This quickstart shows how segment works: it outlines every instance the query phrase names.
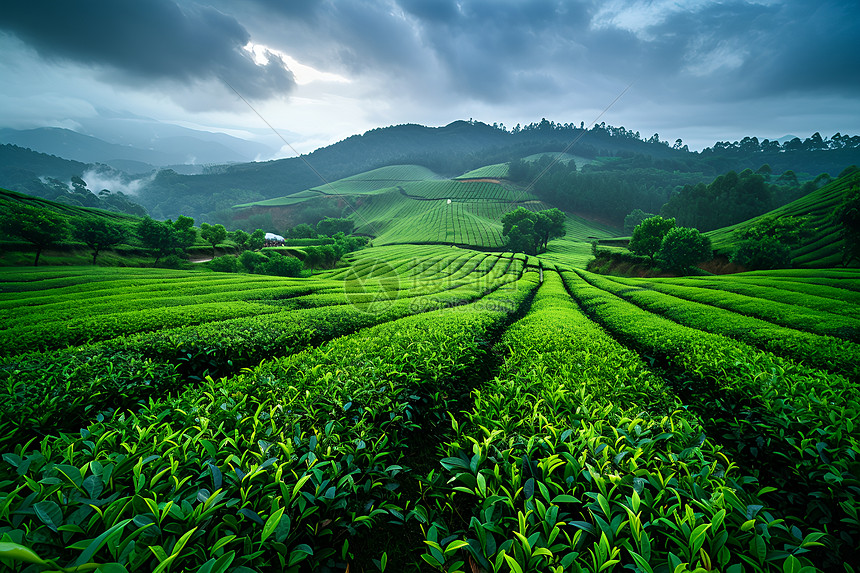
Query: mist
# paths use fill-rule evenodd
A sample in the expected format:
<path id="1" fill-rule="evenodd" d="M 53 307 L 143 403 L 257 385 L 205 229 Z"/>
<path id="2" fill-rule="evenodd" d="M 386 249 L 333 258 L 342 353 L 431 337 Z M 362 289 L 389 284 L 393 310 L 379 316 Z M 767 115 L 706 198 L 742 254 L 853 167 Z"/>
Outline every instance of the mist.
<path id="1" fill-rule="evenodd" d="M 113 193 L 120 192 L 126 195 L 135 196 L 155 179 L 157 171 L 143 177 L 134 178 L 126 174 L 103 168 L 92 168 L 84 172 L 81 177 L 86 183 L 89 190 L 96 194 L 105 188 Z"/>

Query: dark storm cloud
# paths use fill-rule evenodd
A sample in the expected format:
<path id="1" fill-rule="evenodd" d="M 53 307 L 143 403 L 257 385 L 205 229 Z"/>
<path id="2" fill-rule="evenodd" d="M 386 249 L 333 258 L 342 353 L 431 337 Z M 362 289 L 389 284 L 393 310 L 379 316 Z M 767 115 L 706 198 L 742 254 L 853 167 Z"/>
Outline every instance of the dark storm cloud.
<path id="1" fill-rule="evenodd" d="M 324 39 L 327 53 L 341 66 L 357 73 L 373 70 L 396 77 L 401 83 L 414 85 L 418 98 L 433 72 L 433 81 L 444 83 L 447 92 L 491 103 L 512 102 L 528 96 L 558 97 L 602 84 L 615 90 L 635 79 L 640 94 L 654 100 L 667 95 L 718 101 L 780 94 L 787 90 L 802 92 L 847 90 L 855 93 L 860 80 L 860 55 L 856 39 L 860 30 L 860 8 L 849 2 L 755 1 L 731 0 L 723 2 L 605 2 L 594 0 L 538 0 L 526 2 L 507 0 L 365 0 L 359 2 L 321 1 L 313 5 L 257 0 L 274 16 L 279 13 L 294 27 L 311 26 L 316 37 Z"/>
<path id="2" fill-rule="evenodd" d="M 165 79 L 184 83 L 215 78 L 229 82 L 249 97 L 262 98 L 289 91 L 295 84 L 292 74 L 278 57 L 270 54 L 267 65 L 258 66 L 242 48 L 251 39 L 248 31 L 234 18 L 209 7 L 192 4 L 178 4 L 170 0 L 123 1 L 111 0 L 88 0 L 81 2 L 39 0 L 9 3 L 0 14 L 0 28 L 17 36 L 48 60 L 71 61 L 112 71 L 114 76 L 128 83 Z"/>

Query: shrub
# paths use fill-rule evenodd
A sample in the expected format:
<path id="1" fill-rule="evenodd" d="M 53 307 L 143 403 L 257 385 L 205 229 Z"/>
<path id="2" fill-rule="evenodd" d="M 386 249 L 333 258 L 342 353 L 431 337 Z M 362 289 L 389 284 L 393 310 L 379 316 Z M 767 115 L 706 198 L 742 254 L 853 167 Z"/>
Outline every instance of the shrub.
<path id="1" fill-rule="evenodd" d="M 675 228 L 675 219 L 664 219 L 659 216 L 646 219 L 634 228 L 632 236 L 628 246 L 629 250 L 640 255 L 647 256 L 653 261 L 655 255 L 661 247 L 664 238 L 671 230 Z"/>
<path id="2" fill-rule="evenodd" d="M 655 255 L 666 267 L 679 270 L 685 270 L 699 262 L 712 258 L 711 242 L 709 238 L 703 235 L 696 228 L 676 227 L 668 231 L 663 239 L 659 250 Z"/>
<path id="3" fill-rule="evenodd" d="M 237 257 L 229 255 L 225 255 L 220 257 L 215 258 L 208 263 L 209 268 L 217 272 L 234 273 L 238 271 L 239 265 L 239 260 Z"/>
<path id="4" fill-rule="evenodd" d="M 730 260 L 751 270 L 766 270 L 789 267 L 791 260 L 791 252 L 789 246 L 774 237 L 765 236 L 758 239 L 752 239 L 741 242 L 738 248 L 732 255 Z"/>
<path id="5" fill-rule="evenodd" d="M 248 273 L 254 273 L 256 268 L 264 263 L 268 260 L 266 256 L 260 253 L 252 251 L 245 251 L 239 256 L 239 261 Z"/>
<path id="6" fill-rule="evenodd" d="M 299 277 L 303 266 L 303 262 L 294 257 L 285 256 L 278 253 L 272 253 L 268 255 L 268 260 L 257 267 L 256 272 L 262 274 L 286 277 Z"/>

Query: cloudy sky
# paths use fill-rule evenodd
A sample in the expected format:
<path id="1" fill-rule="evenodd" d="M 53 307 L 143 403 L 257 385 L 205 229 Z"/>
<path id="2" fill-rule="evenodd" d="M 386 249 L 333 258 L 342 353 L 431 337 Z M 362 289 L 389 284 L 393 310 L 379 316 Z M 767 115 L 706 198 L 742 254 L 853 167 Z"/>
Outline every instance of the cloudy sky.
<path id="1" fill-rule="evenodd" d="M 86 119 L 132 114 L 186 126 L 224 132 L 282 147 L 265 123 L 270 123 L 302 153 L 371 128 L 403 123 L 441 125 L 468 118 L 512 127 L 546 118 L 560 122 L 590 123 L 629 85 L 629 89 L 600 120 L 673 141 L 680 137 L 694 149 L 751 134 L 762 138 L 860 132 L 860 8 L 856 1 L 769 0 L 725 1 L 691 0 L 200 0 L 33 0 L 10 3 L 0 13 L 0 127 L 62 126 L 85 131 Z"/>

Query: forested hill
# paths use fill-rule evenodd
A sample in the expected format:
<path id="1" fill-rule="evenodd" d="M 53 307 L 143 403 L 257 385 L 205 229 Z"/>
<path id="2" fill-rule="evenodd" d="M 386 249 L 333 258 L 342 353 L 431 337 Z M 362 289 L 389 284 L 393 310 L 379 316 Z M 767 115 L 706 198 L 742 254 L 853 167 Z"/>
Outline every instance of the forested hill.
<path id="1" fill-rule="evenodd" d="M 175 218 L 182 213 L 208 222 L 228 222 L 231 206 L 286 196 L 324 183 L 321 178 L 332 181 L 388 165 L 409 164 L 425 166 L 444 177 L 456 176 L 485 165 L 505 163 L 542 152 L 567 151 L 580 159 L 621 158 L 625 161 L 596 162 L 592 170 L 613 172 L 610 178 L 618 178 L 618 171 L 637 170 L 626 175 L 638 182 L 647 180 L 656 203 L 614 206 L 615 211 L 623 214 L 636 207 L 657 211 L 675 187 L 709 181 L 730 170 L 758 169 L 767 163 L 775 175 L 791 169 L 803 183 L 825 172 L 834 176 L 850 164 L 860 164 L 860 137 L 835 135 L 831 138 L 813 137 L 781 144 L 749 137 L 735 143 L 722 142 L 701 152 L 690 152 L 680 139 L 672 143 L 661 140 L 657 133 L 646 138 L 637 131 L 601 124 L 586 128 L 583 124 L 559 123 L 545 120 L 522 127 L 508 128 L 471 121 L 457 121 L 441 128 L 409 124 L 380 128 L 358 134 L 299 158 L 211 167 L 202 175 L 183 175 L 169 169 L 150 174 L 133 197 L 155 218 Z M 35 194 L 45 176 L 56 177 L 60 174 L 42 172 L 35 166 L 23 169 L 16 159 L 0 165 L 0 185 L 15 190 Z M 115 172 L 110 175 L 122 184 L 129 184 L 127 177 Z M 64 164 L 66 170 L 74 164 Z"/>
<path id="2" fill-rule="evenodd" d="M 437 128 L 408 124 L 376 129 L 346 139 L 299 158 L 225 166 L 203 175 L 183 176 L 167 171 L 161 172 L 147 189 L 143 202 L 154 216 L 173 216 L 184 211 L 201 216 L 208 212 L 227 209 L 233 205 L 288 195 L 323 183 L 308 163 L 328 182 L 383 166 L 397 164 L 416 164 L 425 166 L 444 176 L 455 176 L 472 169 L 493 163 L 505 162 L 543 151 L 559 151 L 576 140 L 570 151 L 584 157 L 603 155 L 635 154 L 672 160 L 672 169 L 688 170 L 695 167 L 684 162 L 693 155 L 652 138 L 646 142 L 638 138 L 638 133 L 619 128 L 599 126 L 587 130 L 568 124 L 558 124 L 544 120 L 540 123 L 510 130 L 477 122 L 459 121 Z"/>

